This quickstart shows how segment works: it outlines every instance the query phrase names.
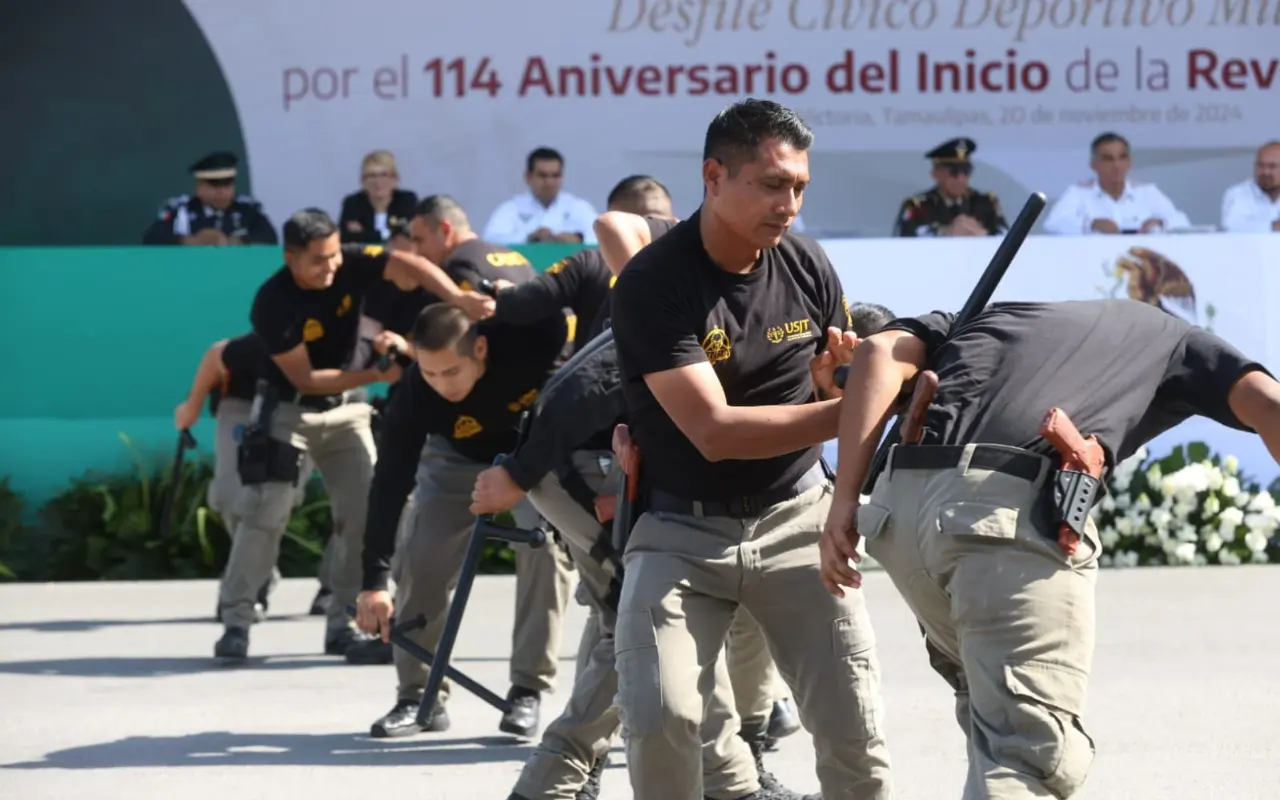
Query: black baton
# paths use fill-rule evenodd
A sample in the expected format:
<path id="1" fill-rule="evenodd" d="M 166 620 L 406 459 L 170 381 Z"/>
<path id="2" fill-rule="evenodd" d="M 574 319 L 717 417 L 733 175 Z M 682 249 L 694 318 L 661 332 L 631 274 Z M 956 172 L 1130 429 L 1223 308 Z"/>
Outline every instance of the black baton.
<path id="1" fill-rule="evenodd" d="M 997 287 L 1046 205 L 1046 195 L 1036 192 L 1030 195 L 1019 214 L 1006 233 L 984 272 L 964 305 L 953 321 L 947 339 L 954 337 L 988 305 Z M 866 494 L 870 492 L 875 480 L 886 465 L 890 449 L 899 441 L 903 417 L 899 415 L 877 451 L 862 491 Z M 836 368 L 835 384 L 843 390 L 849 371 L 847 364 Z"/>
<path id="2" fill-rule="evenodd" d="M 172 518 L 185 450 L 190 449 L 195 449 L 198 444 L 188 429 L 182 429 L 179 433 L 177 446 L 171 467 L 169 484 L 167 488 L 160 519 L 160 534 L 162 538 L 168 538 L 172 531 Z"/>

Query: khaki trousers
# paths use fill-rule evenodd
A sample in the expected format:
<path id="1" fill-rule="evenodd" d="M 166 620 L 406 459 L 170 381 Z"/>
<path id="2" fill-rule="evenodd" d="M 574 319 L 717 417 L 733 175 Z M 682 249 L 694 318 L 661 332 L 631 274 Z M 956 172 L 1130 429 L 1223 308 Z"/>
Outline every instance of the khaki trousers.
<path id="1" fill-rule="evenodd" d="M 562 714 L 546 728 L 538 747 L 525 766 L 513 792 L 537 800 L 574 799 L 595 762 L 606 755 L 621 725 L 617 703 L 618 675 L 615 664 L 616 609 L 601 600 L 609 596 L 612 582 L 618 577 L 614 569 L 593 554 L 599 536 L 608 535 L 594 516 L 567 492 L 553 472 L 528 494 L 536 509 L 562 533 L 588 595 L 590 612 L 578 653 L 577 672 L 571 696 Z M 748 752 L 727 743 L 738 742 L 734 703 L 740 716 L 746 712 L 758 716 L 763 704 L 762 733 L 774 702 L 772 662 L 758 627 L 745 613 L 740 613 L 733 627 L 742 640 L 730 642 L 730 662 L 718 666 L 718 684 L 702 727 L 704 784 L 706 796 L 719 800 L 738 798 L 759 788 L 756 768 Z M 610 473 L 612 458 L 607 451 L 579 451 L 572 456 L 572 466 L 594 494 L 607 493 L 618 476 Z M 745 696 L 735 696 L 733 687 L 742 684 Z"/>
<path id="2" fill-rule="evenodd" d="M 1045 457 L 1036 481 L 968 466 L 976 445 L 967 445 L 958 467 L 940 470 L 893 470 L 892 463 L 876 482 L 870 501 L 858 510 L 857 529 L 866 539 L 867 552 L 884 568 L 924 628 L 931 663 L 955 690 L 957 721 L 967 737 L 970 768 L 962 796 L 966 800 L 1017 800 L 1052 797 L 1068 799 L 1082 786 L 1093 759 L 1094 744 L 1081 722 L 1095 641 L 1095 591 L 1099 538 L 1091 520 L 1075 557 L 1063 554 L 1047 517 L 1044 488 L 1054 466 Z M 1014 452 L 1018 449 L 984 445 Z"/>
<path id="3" fill-rule="evenodd" d="M 355 624 L 346 609 L 355 604 L 362 577 L 361 557 L 368 493 L 376 453 L 370 429 L 371 406 L 364 403 L 348 403 L 323 412 L 309 410 L 291 403 L 280 403 L 272 419 L 272 436 L 305 450 L 309 457 L 298 483 L 304 482 L 310 461 L 318 468 L 330 499 L 335 527 L 335 548 L 329 571 L 333 594 L 326 623 L 328 637 Z M 225 626 L 249 627 L 253 621 L 253 605 L 258 590 L 268 579 L 278 560 L 280 542 L 302 487 L 282 482 L 240 487 L 231 511 L 238 519 L 221 588 L 222 620 Z"/>
<path id="4" fill-rule="evenodd" d="M 433 652 L 444 629 L 450 596 L 457 584 L 476 518 L 468 511 L 477 474 L 490 466 L 463 457 L 441 436 L 429 436 L 423 451 L 410 507 L 401 518 L 412 528 L 402 533 L 405 551 L 397 557 L 395 594 L 397 618 L 408 620 L 424 614 L 429 625 L 408 635 L 412 640 Z M 516 609 L 510 677 L 512 684 L 544 693 L 554 691 L 564 612 L 573 589 L 571 564 L 561 548 L 552 542 L 538 549 L 515 545 L 517 576 Z M 397 699 L 420 701 L 431 668 L 396 647 L 394 656 L 398 678 Z M 539 524 L 535 510 L 526 501 L 513 510 L 518 526 L 529 529 Z M 447 680 L 442 684 L 439 703 L 447 702 L 452 683 Z"/>
<path id="5" fill-rule="evenodd" d="M 759 624 L 782 677 L 793 693 L 803 723 L 814 739 L 817 773 L 824 799 L 887 800 L 892 796 L 889 757 L 883 734 L 879 668 L 874 636 L 862 593 L 853 591 L 838 599 L 826 591 L 819 580 L 818 540 L 830 506 L 831 486 L 825 482 L 792 499 L 767 508 L 759 517 L 743 519 L 651 512 L 641 515 L 628 544 L 616 642 L 620 704 L 629 734 L 626 757 L 636 800 L 701 800 L 704 793 L 700 724 L 724 673 L 720 655 L 738 607 L 745 607 Z M 723 748 L 745 761 L 751 759 L 746 743 L 729 732 Z"/>

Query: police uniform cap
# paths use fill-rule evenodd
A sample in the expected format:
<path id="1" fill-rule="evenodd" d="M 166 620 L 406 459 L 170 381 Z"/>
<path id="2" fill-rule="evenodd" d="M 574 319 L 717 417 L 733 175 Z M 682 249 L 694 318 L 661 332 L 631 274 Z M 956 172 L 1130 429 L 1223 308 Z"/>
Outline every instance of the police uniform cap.
<path id="1" fill-rule="evenodd" d="M 238 159 L 235 154 L 228 152 L 216 152 L 208 155 L 191 165 L 190 172 L 197 180 L 214 181 L 226 181 L 234 179 L 237 174 Z"/>
<path id="2" fill-rule="evenodd" d="M 932 160 L 936 165 L 971 165 L 970 155 L 977 149 L 977 144 L 970 138 L 957 138 L 945 142 L 927 153 L 925 157 Z"/>

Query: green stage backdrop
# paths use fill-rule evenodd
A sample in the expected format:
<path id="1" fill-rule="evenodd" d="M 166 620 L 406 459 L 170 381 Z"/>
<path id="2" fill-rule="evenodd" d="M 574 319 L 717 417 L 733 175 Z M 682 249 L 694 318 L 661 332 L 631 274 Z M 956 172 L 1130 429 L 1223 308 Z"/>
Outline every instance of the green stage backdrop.
<path id="1" fill-rule="evenodd" d="M 248 331 L 250 303 L 258 285 L 281 265 L 278 247 L 209 248 L 0 248 L 0 276 L 5 308 L 0 324 L 8 378 L 0 395 L 0 476 L 9 475 L 14 489 L 27 498 L 29 507 L 38 505 L 86 471 L 127 468 L 129 453 L 119 435 L 126 434 L 144 453 L 170 453 L 176 443 L 171 411 L 186 393 L 199 358 L 211 342 Z M 540 271 L 580 248 L 572 245 L 531 245 L 518 247 Z M 193 431 L 203 452 L 211 451 L 213 424 L 207 414 Z"/>

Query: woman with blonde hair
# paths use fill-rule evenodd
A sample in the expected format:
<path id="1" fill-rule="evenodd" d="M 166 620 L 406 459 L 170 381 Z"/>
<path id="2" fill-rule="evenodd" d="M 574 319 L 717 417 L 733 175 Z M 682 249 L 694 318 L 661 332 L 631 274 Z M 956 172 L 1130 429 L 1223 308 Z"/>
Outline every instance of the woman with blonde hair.
<path id="1" fill-rule="evenodd" d="M 361 176 L 362 189 L 344 197 L 340 218 L 341 240 L 345 243 L 386 243 L 400 230 L 407 228 L 418 199 L 414 192 L 398 188 L 399 176 L 394 155 L 386 150 L 376 150 L 366 155 L 362 161 Z"/>

